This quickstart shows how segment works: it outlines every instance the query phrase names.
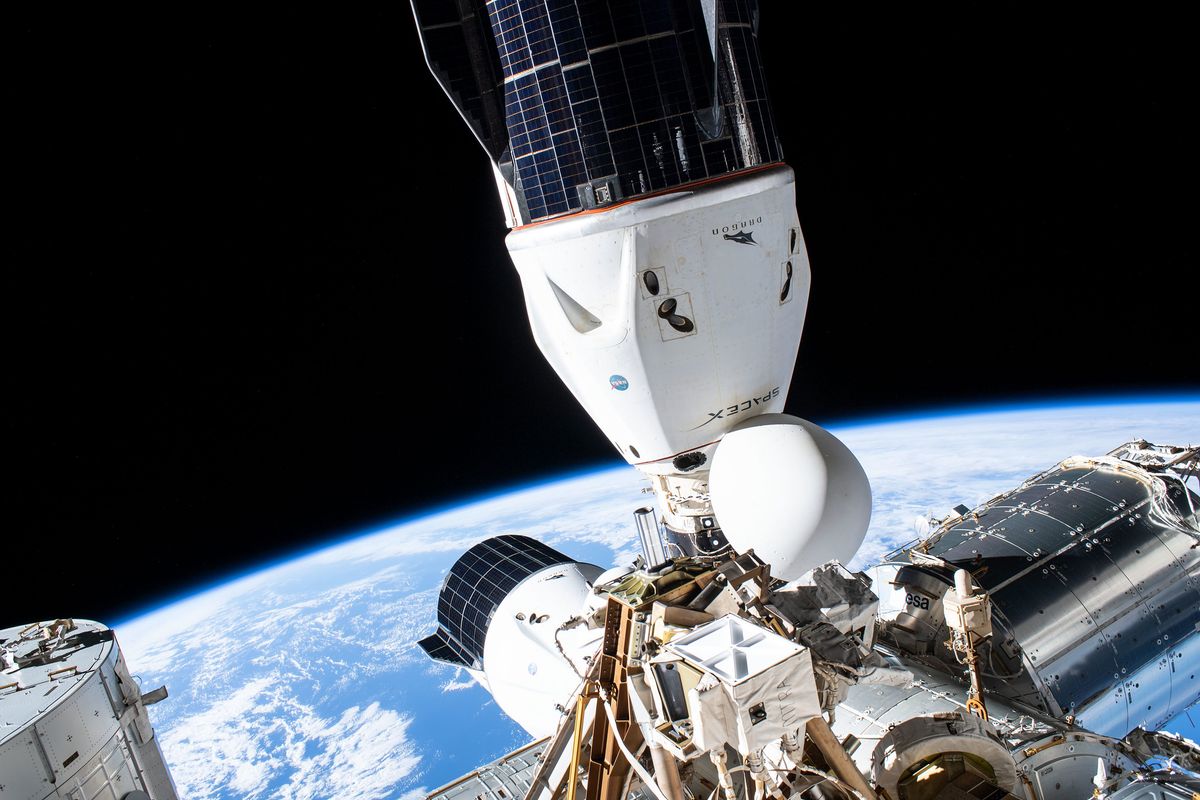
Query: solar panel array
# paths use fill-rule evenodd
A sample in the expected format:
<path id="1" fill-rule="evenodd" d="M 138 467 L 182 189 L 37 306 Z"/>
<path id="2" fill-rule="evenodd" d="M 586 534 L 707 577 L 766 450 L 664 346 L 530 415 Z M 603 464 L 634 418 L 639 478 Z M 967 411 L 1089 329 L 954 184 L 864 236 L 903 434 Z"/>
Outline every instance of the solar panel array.
<path id="1" fill-rule="evenodd" d="M 524 201 L 527 220 L 536 220 L 781 160 L 755 35 L 757 4 L 750 0 L 491 0 L 486 4 L 497 46 L 504 83 L 504 105 L 518 194 Z M 712 22 L 706 21 L 704 5 L 709 6 Z"/>
<path id="2" fill-rule="evenodd" d="M 621 200 L 782 159 L 757 46 L 757 0 L 416 0 L 415 6 L 430 67 L 516 191 L 526 222 Z"/>
<path id="3" fill-rule="evenodd" d="M 431 70 L 489 155 L 494 161 L 502 157 L 509 141 L 501 102 L 501 80 L 486 9 L 482 0 L 414 0 L 413 7 L 416 14 L 423 48 Z"/>
<path id="4" fill-rule="evenodd" d="M 537 540 L 519 535 L 501 535 L 476 544 L 460 557 L 448 574 L 439 593 L 437 632 L 418 643 L 432 659 L 476 669 L 482 668 L 484 646 L 488 628 L 496 609 L 506 596 L 526 577 L 556 564 L 571 563 L 571 559 Z"/>

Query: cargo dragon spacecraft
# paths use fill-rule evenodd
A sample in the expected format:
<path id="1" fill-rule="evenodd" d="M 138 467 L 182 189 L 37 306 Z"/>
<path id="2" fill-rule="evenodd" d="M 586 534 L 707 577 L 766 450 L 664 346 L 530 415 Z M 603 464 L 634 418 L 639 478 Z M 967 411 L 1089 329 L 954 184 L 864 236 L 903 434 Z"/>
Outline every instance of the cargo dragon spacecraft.
<path id="1" fill-rule="evenodd" d="M 431 658 L 467 670 L 534 739 L 529 745 L 430 794 L 440 800 L 625 800 L 765 800 L 769 798 L 1186 798 L 1200 796 L 1200 749 L 1156 729 L 1199 698 L 1200 497 L 1188 486 L 1200 466 L 1198 449 L 1129 441 L 1101 457 L 1071 457 L 975 508 L 959 507 L 928 535 L 866 573 L 844 568 L 863 540 L 870 518 L 871 487 L 855 456 L 827 430 L 782 413 L 804 321 L 811 273 L 795 207 L 795 175 L 782 161 L 757 45 L 759 9 L 753 0 L 412 0 L 428 65 L 491 161 L 535 340 L 548 361 L 619 452 L 650 481 L 657 503 L 633 513 L 643 555 L 631 566 L 603 571 L 518 534 L 495 537 L 471 547 L 450 570 L 439 593 L 436 631 L 419 643 Z"/>

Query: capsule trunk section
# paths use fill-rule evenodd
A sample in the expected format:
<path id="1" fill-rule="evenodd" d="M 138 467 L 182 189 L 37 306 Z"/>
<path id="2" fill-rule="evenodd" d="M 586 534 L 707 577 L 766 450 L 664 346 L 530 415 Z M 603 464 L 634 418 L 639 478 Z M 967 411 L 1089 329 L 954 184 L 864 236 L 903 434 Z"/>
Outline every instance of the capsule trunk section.
<path id="1" fill-rule="evenodd" d="M 637 198 L 782 160 L 757 42 L 758 8 L 754 0 L 612 0 L 489 2 L 482 0 L 413 0 L 422 42 L 429 67 L 495 166 L 510 227 L 586 210 L 603 209 Z"/>

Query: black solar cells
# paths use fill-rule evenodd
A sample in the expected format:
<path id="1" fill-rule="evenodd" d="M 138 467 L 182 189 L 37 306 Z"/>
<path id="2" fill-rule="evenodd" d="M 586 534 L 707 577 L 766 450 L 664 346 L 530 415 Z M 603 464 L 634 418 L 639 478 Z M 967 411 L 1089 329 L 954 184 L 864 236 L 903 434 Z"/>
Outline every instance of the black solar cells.
<path id="1" fill-rule="evenodd" d="M 438 629 L 436 633 L 420 641 L 419 645 L 433 660 L 482 669 L 483 651 L 488 627 L 496 609 L 506 596 L 525 578 L 550 566 L 572 562 L 568 557 L 532 538 L 516 535 L 504 535 L 480 542 L 464 553 L 453 566 L 442 585 L 438 602 Z"/>
<path id="2" fill-rule="evenodd" d="M 488 150 L 512 178 L 526 221 L 537 220 L 780 160 L 782 156 L 774 129 L 756 37 L 757 1 L 751 0 L 417 0 L 429 61 L 468 119 L 486 118 L 494 100 L 508 130 L 505 151 Z M 486 59 L 471 48 L 473 18 L 486 19 L 492 37 Z M 464 40 L 468 46 L 455 51 L 445 40 Z"/>
<path id="3" fill-rule="evenodd" d="M 500 88 L 502 77 L 497 59 L 487 10 L 482 2 L 459 3 L 455 0 L 414 0 L 414 8 L 426 57 L 431 70 L 492 159 L 499 160 L 508 149 L 508 136 Z"/>

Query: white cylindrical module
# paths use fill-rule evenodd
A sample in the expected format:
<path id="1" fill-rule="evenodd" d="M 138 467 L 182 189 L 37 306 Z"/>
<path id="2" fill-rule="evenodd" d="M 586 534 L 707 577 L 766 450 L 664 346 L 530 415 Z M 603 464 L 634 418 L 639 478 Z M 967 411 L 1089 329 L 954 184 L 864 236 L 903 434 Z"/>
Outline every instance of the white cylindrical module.
<path id="1" fill-rule="evenodd" d="M 5 800 L 75 800 L 82 798 L 176 800 L 177 796 L 145 707 L 166 696 L 165 688 L 144 695 L 128 670 L 112 630 L 95 621 L 59 620 L 0 630 L 0 796 Z"/>
<path id="2" fill-rule="evenodd" d="M 499 604 L 489 627 L 484 652 L 484 671 L 487 687 L 501 709 L 535 738 L 553 735 L 562 718 L 562 710 L 577 690 L 603 635 L 603 629 L 569 624 L 584 614 L 593 583 L 601 573 L 600 568 L 593 565 L 570 562 L 546 568 L 525 578 Z"/>
<path id="3" fill-rule="evenodd" d="M 1025 481 L 1021 486 L 944 520 L 928 539 L 907 552 L 909 561 L 897 571 L 894 584 L 904 592 L 905 606 L 887 629 L 887 637 L 902 650 L 956 663 L 947 644 L 949 627 L 992 638 L 983 682 L 991 705 L 996 697 L 1009 697 L 1057 719 L 1070 716 L 1075 724 L 1100 735 L 1122 738 L 1134 729 L 1156 730 L 1200 699 L 1200 686 L 1193 670 L 1181 668 L 1200 659 L 1200 555 L 1195 546 L 1200 531 L 1191 511 L 1196 501 L 1181 480 L 1150 462 L 1144 447 L 1133 452 L 1146 460 L 1137 463 L 1110 457 L 1069 459 Z M 969 571 L 973 598 L 961 599 L 957 575 Z"/>
<path id="4" fill-rule="evenodd" d="M 593 584 L 603 571 L 598 566 L 577 562 L 532 538 L 505 534 L 478 543 L 461 556 L 448 573 L 438 596 L 438 631 L 418 643 L 431 658 L 464 669 L 491 693 L 501 709 L 536 739 L 553 734 L 561 718 L 561 708 L 576 691 L 589 664 L 584 660 L 597 650 L 603 630 L 588 628 L 583 622 L 591 612 L 588 602 Z"/>
<path id="5" fill-rule="evenodd" d="M 638 508 L 634 513 L 635 525 L 637 530 L 647 567 L 658 565 L 666 561 L 668 556 L 656 516 L 653 509 L 649 507 Z"/>

